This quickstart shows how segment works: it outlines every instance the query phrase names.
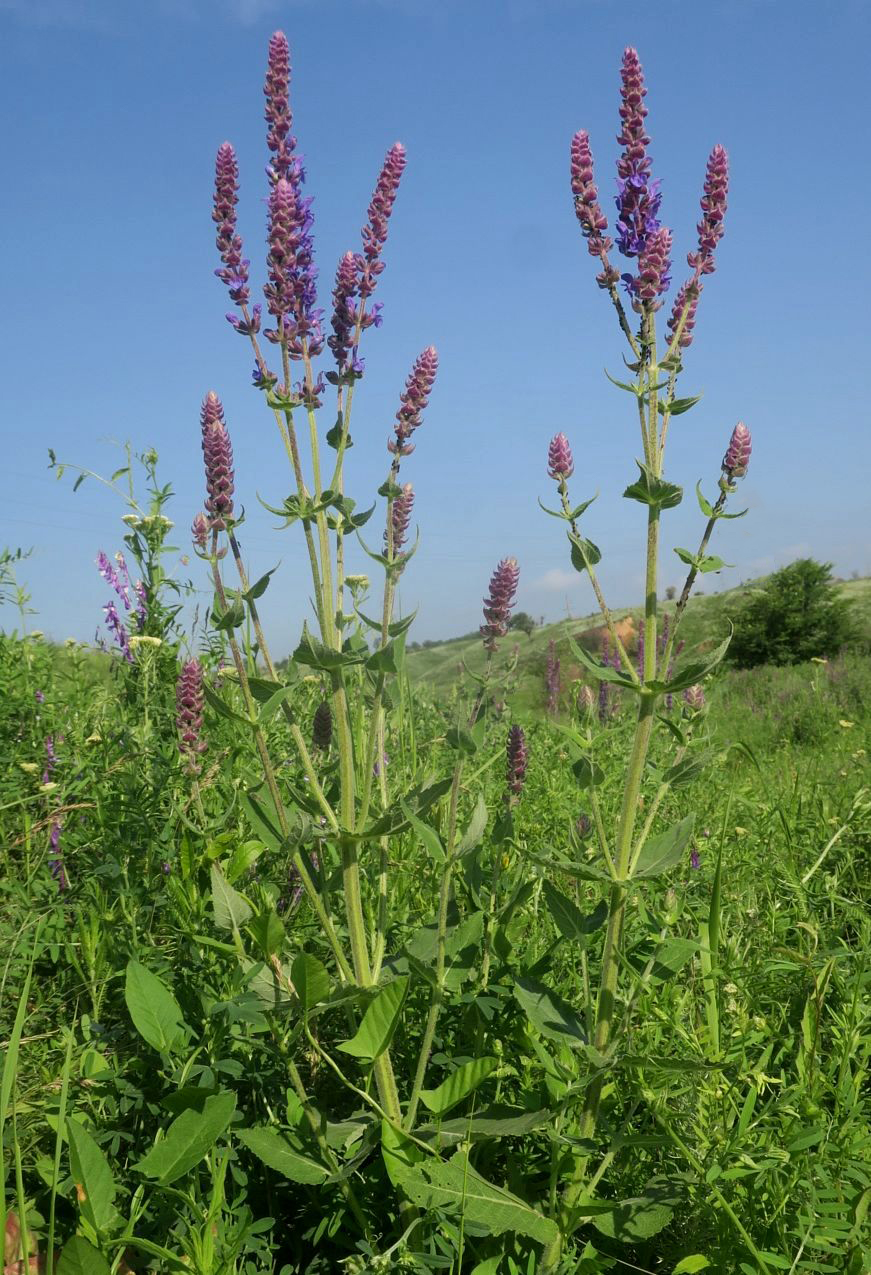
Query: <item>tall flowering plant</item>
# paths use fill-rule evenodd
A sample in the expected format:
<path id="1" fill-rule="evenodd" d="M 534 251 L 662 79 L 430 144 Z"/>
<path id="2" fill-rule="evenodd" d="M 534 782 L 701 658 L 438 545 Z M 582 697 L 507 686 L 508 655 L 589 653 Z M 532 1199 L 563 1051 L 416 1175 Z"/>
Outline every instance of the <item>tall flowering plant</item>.
<path id="1" fill-rule="evenodd" d="M 707 550 L 717 520 L 742 515 L 725 512 L 726 503 L 747 471 L 751 450 L 751 434 L 743 422 L 734 427 L 722 460 L 713 504 L 697 485 L 697 499 L 706 523 L 697 550 L 676 549 L 689 571 L 670 623 L 660 615 L 658 602 L 661 517 L 683 500 L 683 489 L 665 477 L 665 455 L 671 421 L 696 405 L 698 397 L 678 397 L 677 388 L 692 341 L 703 284 L 716 268 L 716 251 L 723 234 L 728 190 L 728 157 L 722 146 L 714 146 L 707 162 L 695 248 L 687 255 L 689 273 L 676 290 L 663 332 L 658 330 L 658 316 L 667 302 L 673 271 L 673 236 L 661 219 L 662 193 L 648 148 L 646 88 L 638 52 L 628 47 L 621 65 L 620 124 L 613 237 L 599 196 L 589 136 L 582 130 L 572 138 L 570 168 L 575 211 L 589 251 L 600 267 L 595 281 L 610 297 L 627 349 L 626 360 L 634 379 L 613 382 L 635 401 L 642 455 L 637 478 L 628 485 L 623 496 L 643 506 L 646 520 L 644 617 L 637 666 L 624 646 L 595 573 L 602 554 L 580 530 L 580 519 L 592 501 L 574 505 L 567 484 L 575 469 L 567 435 L 558 433 L 548 448 L 547 472 L 557 485 L 560 507 L 549 511 L 566 523 L 572 565 L 588 575 L 608 631 L 606 655 L 601 664 L 574 642 L 574 655 L 601 687 L 600 703 L 607 703 L 607 690 L 617 688 L 635 699 L 637 712 L 616 825 L 605 819 L 597 791 L 603 774 L 593 760 L 592 733 L 574 732 L 575 772 L 590 792 L 600 864 L 559 862 L 560 869 L 583 879 L 601 880 L 608 890 L 605 936 L 590 1042 L 595 1062 L 582 1093 L 575 1132 L 580 1146 L 560 1195 L 553 1200 L 560 1233 L 545 1248 L 540 1271 L 553 1272 L 562 1260 L 566 1241 L 584 1216 L 583 1206 L 601 1172 L 591 1167 L 608 1068 L 617 1050 L 620 1026 L 620 975 L 626 959 L 624 937 L 627 909 L 645 881 L 668 871 L 685 858 L 692 839 L 693 817 L 660 831 L 656 820 L 672 784 L 680 777 L 695 720 L 704 705 L 703 683 L 726 653 L 727 637 L 716 650 L 691 654 L 682 662 L 679 629 L 697 575 L 720 569 L 726 564 Z M 648 763 L 653 735 L 677 694 L 682 695 L 688 719 L 667 726 L 679 752 L 671 768 L 656 768 L 650 785 Z M 611 258 L 615 245 L 627 264 L 620 272 Z"/>

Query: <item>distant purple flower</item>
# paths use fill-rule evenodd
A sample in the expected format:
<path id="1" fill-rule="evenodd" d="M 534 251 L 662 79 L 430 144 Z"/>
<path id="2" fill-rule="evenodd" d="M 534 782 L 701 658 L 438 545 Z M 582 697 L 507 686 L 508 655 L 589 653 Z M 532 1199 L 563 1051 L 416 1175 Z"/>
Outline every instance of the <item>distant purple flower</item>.
<path id="1" fill-rule="evenodd" d="M 734 429 L 730 439 L 729 445 L 722 461 L 722 468 L 725 472 L 729 481 L 741 477 L 746 474 L 752 449 L 752 441 L 750 431 L 743 422 L 739 422 Z"/>
<path id="2" fill-rule="evenodd" d="M 363 251 L 357 258 L 359 296 L 364 299 L 370 296 L 375 289 L 378 277 L 386 267 L 380 256 L 387 238 L 388 223 L 406 162 L 405 149 L 400 142 L 396 142 L 387 153 L 368 208 L 368 220 L 362 231 Z"/>
<path id="3" fill-rule="evenodd" d="M 60 820 L 56 819 L 52 823 L 49 844 L 49 865 L 52 876 L 57 883 L 58 891 L 62 892 L 68 889 L 69 884 L 63 861 L 62 852 L 60 845 L 60 837 L 62 824 Z"/>
<path id="4" fill-rule="evenodd" d="M 407 536 L 414 500 L 414 494 L 411 482 L 402 486 L 400 493 L 393 502 L 391 516 L 392 524 L 393 554 L 397 555 L 405 543 Z M 385 551 L 387 547 L 387 534 L 385 529 Z"/>
<path id="5" fill-rule="evenodd" d="M 203 669 L 198 660 L 194 659 L 184 663 L 176 685 L 177 728 L 179 736 L 179 751 L 186 760 L 189 773 L 195 774 L 199 771 L 198 756 L 206 750 L 207 745 L 201 738 L 203 719 Z"/>
<path id="6" fill-rule="evenodd" d="M 231 312 L 225 315 L 226 319 L 241 336 L 254 336 L 260 331 L 262 314 L 262 306 L 257 302 L 248 313 L 248 318 L 238 316 Z"/>
<path id="7" fill-rule="evenodd" d="M 295 865 L 291 864 L 288 873 L 288 887 L 292 893 L 289 900 L 283 897 L 278 901 L 277 910 L 282 913 L 297 907 L 301 899 L 304 888 L 298 871 Z M 319 870 L 319 861 L 317 853 L 313 853 L 311 857 L 310 866 L 312 873 L 316 874 Z"/>
<path id="8" fill-rule="evenodd" d="M 48 735 L 45 739 L 44 743 L 46 756 L 45 768 L 43 773 L 41 782 L 44 784 L 49 782 L 54 771 L 57 765 L 57 758 L 55 750 L 55 741 L 53 735 Z"/>
<path id="9" fill-rule="evenodd" d="M 133 663 L 133 655 L 129 642 L 127 630 L 119 615 L 115 603 L 111 601 L 103 606 L 106 619 L 106 625 L 127 662 Z"/>
<path id="10" fill-rule="evenodd" d="M 355 299 L 357 292 L 357 270 L 355 254 L 347 252 L 341 259 L 337 268 L 333 296 L 333 312 L 331 322 L 333 334 L 328 339 L 328 344 L 335 358 L 339 374 L 346 370 L 354 343 L 358 314 Z"/>
<path id="11" fill-rule="evenodd" d="M 141 633 L 144 629 L 147 619 L 147 588 L 142 580 L 137 580 L 133 587 L 133 591 L 136 598 L 136 606 L 135 611 L 138 628 Z"/>
<path id="12" fill-rule="evenodd" d="M 38 689 L 34 693 L 35 701 L 39 704 L 45 703 L 45 694 L 42 690 Z"/>
<path id="13" fill-rule="evenodd" d="M 683 691 L 683 699 L 686 704 L 691 710 L 698 711 L 704 707 L 705 701 L 704 689 L 701 684 L 694 684 Z"/>
<path id="14" fill-rule="evenodd" d="M 489 595 L 484 600 L 484 623 L 479 630 L 484 640 L 485 651 L 492 652 L 496 650 L 496 639 L 505 636 L 508 630 L 508 623 L 514 602 L 519 581 L 519 567 L 516 559 L 511 556 L 500 561 L 491 577 Z"/>
<path id="15" fill-rule="evenodd" d="M 551 714 L 556 713 L 558 705 L 560 692 L 560 661 L 557 654 L 555 640 L 550 640 L 548 647 L 546 670 L 547 709 Z"/>
<path id="16" fill-rule="evenodd" d="M 233 516 L 234 475 L 232 446 L 223 417 L 223 406 L 215 391 L 209 391 L 202 404 L 201 413 L 202 446 L 208 495 L 205 505 L 211 519 L 211 525 L 214 530 L 223 530 L 226 525 L 225 520 Z"/>
<path id="17" fill-rule="evenodd" d="M 659 229 L 658 213 L 661 201 L 659 182 L 651 179 L 651 161 L 646 151 L 650 140 L 645 130 L 646 108 L 643 103 L 646 92 L 641 64 L 636 49 L 629 47 L 624 52 L 621 70 L 621 130 L 617 139 L 624 148 L 617 165 L 617 245 L 623 255 L 630 258 L 640 256 L 649 237 Z"/>
<path id="18" fill-rule="evenodd" d="M 96 563 L 100 574 L 112 588 L 123 603 L 125 610 L 131 610 L 131 605 L 129 594 L 129 581 L 123 556 L 119 554 L 119 564 L 117 568 L 111 563 L 107 555 L 101 550 L 97 556 Z"/>
<path id="19" fill-rule="evenodd" d="M 698 251 L 687 256 L 688 263 L 697 275 L 713 273 L 715 268 L 714 259 L 715 250 L 724 232 L 724 220 L 727 204 L 729 176 L 728 171 L 728 156 L 723 146 L 718 144 L 713 149 L 707 162 L 703 196 L 701 201 L 702 217 L 697 226 L 698 236 Z"/>
<path id="20" fill-rule="evenodd" d="M 573 457 L 569 441 L 565 434 L 561 432 L 555 435 L 549 444 L 548 455 L 548 476 L 560 482 L 571 477 L 574 471 Z"/>
<path id="21" fill-rule="evenodd" d="M 207 545 L 207 540 L 209 529 L 209 522 L 206 514 L 202 512 L 198 512 L 194 517 L 191 528 L 191 532 L 194 545 L 200 550 L 205 552 Z"/>
<path id="22" fill-rule="evenodd" d="M 373 766 L 373 773 L 376 778 L 380 777 L 382 771 L 382 767 L 385 769 L 389 762 L 389 755 L 385 749 L 382 753 L 381 759 L 376 759 Z"/>
<path id="23" fill-rule="evenodd" d="M 528 753 L 524 730 L 518 725 L 512 725 L 509 730 L 507 739 L 506 754 L 507 772 L 506 776 L 509 793 L 516 797 L 521 793 L 524 784 L 528 763 Z"/>
<path id="24" fill-rule="evenodd" d="M 692 870 L 698 870 L 700 867 L 700 856 L 698 850 L 694 844 L 691 849 L 690 861 Z"/>
<path id="25" fill-rule="evenodd" d="M 589 717 L 593 710 L 594 704 L 594 699 L 593 692 L 590 686 L 586 684 L 582 686 L 578 695 L 577 706 L 579 714 L 583 717 Z"/>
<path id="26" fill-rule="evenodd" d="M 215 188 L 212 217 L 217 226 L 216 242 L 223 265 L 214 272 L 229 288 L 231 300 L 241 306 L 247 304 L 250 294 L 248 283 L 249 261 L 243 257 L 243 243 L 237 232 L 237 220 L 238 164 L 233 146 L 228 142 L 223 142 L 218 150 L 215 165 Z"/>
<path id="27" fill-rule="evenodd" d="M 395 455 L 406 456 L 414 450 L 414 445 L 408 442 L 411 435 L 421 424 L 422 414 L 428 403 L 438 368 L 438 355 L 434 346 L 428 346 L 417 358 L 407 379 L 405 389 L 400 398 L 401 405 L 397 413 L 393 439 L 388 440 L 388 450 Z"/>
<path id="28" fill-rule="evenodd" d="M 588 814 L 582 813 L 576 821 L 576 832 L 581 839 L 586 839 L 592 830 L 592 822 Z"/>
<path id="29" fill-rule="evenodd" d="M 169 861 L 163 861 L 161 866 L 161 870 L 163 875 L 168 877 L 171 873 L 172 869 Z"/>

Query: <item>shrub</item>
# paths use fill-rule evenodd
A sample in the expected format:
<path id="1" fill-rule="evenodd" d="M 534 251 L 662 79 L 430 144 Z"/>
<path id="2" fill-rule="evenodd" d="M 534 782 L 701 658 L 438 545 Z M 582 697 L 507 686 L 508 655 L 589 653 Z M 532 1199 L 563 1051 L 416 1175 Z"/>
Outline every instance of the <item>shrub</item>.
<path id="1" fill-rule="evenodd" d="M 739 616 L 730 650 L 731 661 L 742 667 L 753 667 L 764 663 L 787 665 L 837 653 L 853 635 L 854 629 L 849 603 L 840 598 L 831 577 L 832 564 L 823 564 L 808 558 L 799 560 L 773 574 L 760 591 L 754 593 Z"/>

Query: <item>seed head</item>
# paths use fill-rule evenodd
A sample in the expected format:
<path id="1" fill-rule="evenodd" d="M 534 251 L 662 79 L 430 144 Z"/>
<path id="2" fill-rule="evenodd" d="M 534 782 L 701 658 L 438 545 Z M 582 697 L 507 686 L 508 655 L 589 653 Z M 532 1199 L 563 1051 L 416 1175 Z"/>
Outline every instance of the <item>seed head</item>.
<path id="1" fill-rule="evenodd" d="M 485 622 L 479 629 L 484 641 L 485 651 L 492 652 L 496 650 L 496 639 L 505 636 L 519 581 L 519 568 L 516 558 L 508 557 L 499 562 L 491 577 L 489 596 L 484 599 L 484 616 Z"/>
<path id="2" fill-rule="evenodd" d="M 560 482 L 567 479 L 573 474 L 574 468 L 572 452 L 569 441 L 564 433 L 560 432 L 554 436 L 549 445 L 548 454 L 548 476 Z"/>
<path id="3" fill-rule="evenodd" d="M 742 421 L 735 426 L 730 441 L 722 462 L 722 468 L 729 482 L 746 474 L 752 449 L 752 443 L 750 431 Z"/>
<path id="4" fill-rule="evenodd" d="M 507 759 L 507 785 L 510 794 L 516 797 L 521 793 L 524 784 L 528 763 L 528 753 L 524 730 L 518 725 L 512 725 L 508 732 L 506 753 Z"/>
<path id="5" fill-rule="evenodd" d="M 317 707 L 314 714 L 312 725 L 312 741 L 315 748 L 324 751 L 329 749 L 332 737 L 332 715 L 330 706 L 326 701 L 322 701 Z"/>
<path id="6" fill-rule="evenodd" d="M 215 391 L 209 391 L 202 404 L 201 413 L 202 441 L 208 497 L 205 503 L 206 510 L 210 516 L 212 529 L 223 530 L 226 525 L 225 519 L 231 518 L 233 513 L 234 478 L 232 445 L 223 417 L 223 406 Z"/>

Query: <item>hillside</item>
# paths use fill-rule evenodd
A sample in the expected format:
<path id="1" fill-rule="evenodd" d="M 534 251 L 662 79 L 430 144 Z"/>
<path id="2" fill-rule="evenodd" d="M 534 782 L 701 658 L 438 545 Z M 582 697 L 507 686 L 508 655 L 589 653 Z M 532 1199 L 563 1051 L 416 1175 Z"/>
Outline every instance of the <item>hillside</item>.
<path id="1" fill-rule="evenodd" d="M 511 698 L 517 708 L 529 710 L 540 708 L 543 703 L 545 668 L 549 643 L 553 639 L 560 660 L 563 688 L 580 675 L 580 669 L 568 645 L 568 636 L 602 625 L 601 615 L 597 612 L 570 621 L 566 619 L 538 628 L 529 636 L 521 632 L 512 633 L 503 644 L 506 650 L 518 646 L 517 690 Z M 479 636 L 468 636 L 409 651 L 408 668 L 412 681 L 430 686 L 436 694 L 447 693 L 457 680 L 462 661 L 474 672 L 480 672 L 485 664 L 483 648 Z M 736 616 L 746 597 L 764 581 L 759 580 L 716 594 L 691 598 L 679 633 L 687 648 L 697 644 L 721 639 L 728 630 L 728 622 Z M 841 593 L 852 602 L 858 621 L 864 630 L 871 630 L 871 578 L 840 582 Z M 631 615 L 637 625 L 643 611 L 638 607 L 617 609 L 613 613 L 616 622 Z M 673 615 L 676 603 L 664 602 L 661 614 Z"/>

